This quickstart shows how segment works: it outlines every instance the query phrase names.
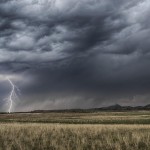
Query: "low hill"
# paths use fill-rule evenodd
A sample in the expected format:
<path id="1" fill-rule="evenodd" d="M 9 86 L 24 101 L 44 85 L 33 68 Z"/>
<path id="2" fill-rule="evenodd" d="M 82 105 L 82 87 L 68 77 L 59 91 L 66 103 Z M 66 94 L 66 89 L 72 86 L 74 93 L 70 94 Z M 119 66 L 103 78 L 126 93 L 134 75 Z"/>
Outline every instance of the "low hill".
<path id="1" fill-rule="evenodd" d="M 54 110 L 35 110 L 30 112 L 33 113 L 42 113 L 55 112 L 59 112 L 57 113 L 64 112 L 91 112 L 106 111 L 127 111 L 142 110 L 150 110 L 150 104 L 149 104 L 145 106 L 122 106 L 118 104 L 116 104 L 111 106 L 98 108 L 84 109 L 70 109 Z"/>

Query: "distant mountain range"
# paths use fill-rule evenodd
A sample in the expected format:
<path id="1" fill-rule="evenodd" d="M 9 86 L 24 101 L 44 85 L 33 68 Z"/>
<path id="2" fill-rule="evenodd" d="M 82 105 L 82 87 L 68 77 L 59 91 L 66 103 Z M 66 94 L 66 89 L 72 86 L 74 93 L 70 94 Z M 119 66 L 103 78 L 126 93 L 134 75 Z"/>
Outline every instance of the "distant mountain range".
<path id="1" fill-rule="evenodd" d="M 150 110 L 150 104 L 149 104 L 145 106 L 122 106 L 118 104 L 116 104 L 111 106 L 98 108 L 86 109 L 71 109 L 55 110 L 35 110 L 30 112 L 33 113 L 41 113 L 56 112 L 91 112 L 106 111 L 127 111 L 142 110 Z"/>

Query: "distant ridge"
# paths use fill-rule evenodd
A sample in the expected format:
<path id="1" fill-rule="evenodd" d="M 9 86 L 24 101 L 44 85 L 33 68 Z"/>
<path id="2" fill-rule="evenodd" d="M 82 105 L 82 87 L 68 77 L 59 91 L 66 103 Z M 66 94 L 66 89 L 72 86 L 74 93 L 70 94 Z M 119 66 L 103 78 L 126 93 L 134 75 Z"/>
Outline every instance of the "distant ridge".
<path id="1" fill-rule="evenodd" d="M 94 108 L 88 109 L 69 109 L 53 110 L 35 110 L 30 112 L 33 113 L 42 113 L 55 112 L 59 112 L 57 113 L 62 112 L 91 112 L 106 111 L 127 111 L 142 110 L 150 110 L 150 104 L 143 106 L 122 106 L 118 104 L 114 104 L 116 105 L 112 105 L 107 107 Z"/>

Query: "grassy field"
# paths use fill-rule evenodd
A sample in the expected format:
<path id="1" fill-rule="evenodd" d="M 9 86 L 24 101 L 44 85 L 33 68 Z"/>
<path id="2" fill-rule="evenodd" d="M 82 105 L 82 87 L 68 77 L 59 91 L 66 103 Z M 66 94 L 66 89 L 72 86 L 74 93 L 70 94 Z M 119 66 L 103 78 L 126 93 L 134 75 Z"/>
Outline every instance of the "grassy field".
<path id="1" fill-rule="evenodd" d="M 150 150 L 150 112 L 146 111 L 130 112 L 109 112 L 87 113 L 38 113 L 36 114 L 32 113 L 0 114 L 0 150 Z"/>
<path id="2" fill-rule="evenodd" d="M 150 112 L 148 111 L 133 111 L 129 112 L 104 112 L 86 113 L 23 113 L 5 114 L 0 114 L 0 122 L 8 122 L 15 123 L 13 122 L 26 123 L 52 123 L 71 124 L 150 124 Z"/>
<path id="3" fill-rule="evenodd" d="M 0 149 L 3 150 L 41 150 L 150 150 L 150 126 L 146 125 L 77 125 L 43 124 L 16 124 L 10 123 L 12 124 L 0 124 Z"/>

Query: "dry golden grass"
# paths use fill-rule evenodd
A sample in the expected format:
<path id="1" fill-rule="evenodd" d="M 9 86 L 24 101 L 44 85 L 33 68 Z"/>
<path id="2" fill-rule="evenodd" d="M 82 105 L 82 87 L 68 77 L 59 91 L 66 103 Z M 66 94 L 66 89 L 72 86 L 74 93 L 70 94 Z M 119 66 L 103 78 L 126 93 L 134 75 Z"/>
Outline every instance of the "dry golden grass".
<path id="1" fill-rule="evenodd" d="M 150 150 L 150 111 L 132 111 L 130 112 L 104 112 L 82 113 L 26 113 L 4 114 L 0 114 L 0 150 Z"/>
<path id="2" fill-rule="evenodd" d="M 150 150 L 150 125 L 76 125 L 54 124 L 26 124 L 10 123 L 8 124 L 4 123 L 0 125 L 0 150 Z"/>

